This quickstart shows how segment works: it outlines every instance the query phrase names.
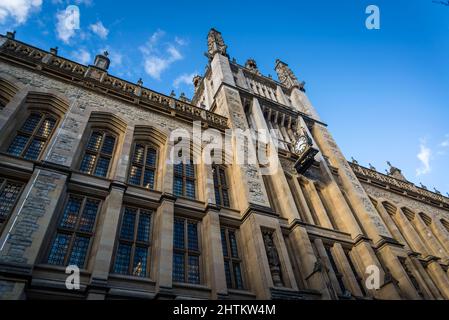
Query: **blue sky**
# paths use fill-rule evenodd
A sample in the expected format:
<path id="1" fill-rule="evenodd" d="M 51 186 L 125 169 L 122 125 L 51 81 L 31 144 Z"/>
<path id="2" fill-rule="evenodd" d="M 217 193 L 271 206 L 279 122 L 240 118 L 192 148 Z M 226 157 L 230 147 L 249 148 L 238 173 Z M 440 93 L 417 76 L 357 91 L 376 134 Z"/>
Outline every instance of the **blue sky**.
<path id="1" fill-rule="evenodd" d="M 348 159 L 353 155 L 363 166 L 371 163 L 380 171 L 385 171 L 387 159 L 400 168 L 409 180 L 417 184 L 421 182 L 431 188 L 435 187 L 442 192 L 449 192 L 449 7 L 429 0 L 313 1 L 166 1 L 129 1 L 125 3 L 101 0 L 0 0 L 0 33 L 17 29 L 17 39 L 45 49 L 57 46 L 61 55 L 83 63 L 91 63 L 98 52 L 109 50 L 112 63 L 110 73 L 134 82 L 141 77 L 146 87 L 168 94 L 173 88 L 177 94 L 183 92 L 192 96 L 191 76 L 196 73 L 202 74 L 207 62 L 205 57 L 207 32 L 213 26 L 222 32 L 230 55 L 243 64 L 250 57 L 255 58 L 262 73 L 274 75 L 274 60 L 279 58 L 288 63 L 300 79 L 305 81 L 308 95 L 321 117 L 326 123 Z M 80 29 L 73 32 L 64 28 L 65 8 L 70 4 L 77 4 L 80 10 Z M 365 8 L 373 3 L 380 8 L 380 30 L 368 30 L 365 26 Z"/>

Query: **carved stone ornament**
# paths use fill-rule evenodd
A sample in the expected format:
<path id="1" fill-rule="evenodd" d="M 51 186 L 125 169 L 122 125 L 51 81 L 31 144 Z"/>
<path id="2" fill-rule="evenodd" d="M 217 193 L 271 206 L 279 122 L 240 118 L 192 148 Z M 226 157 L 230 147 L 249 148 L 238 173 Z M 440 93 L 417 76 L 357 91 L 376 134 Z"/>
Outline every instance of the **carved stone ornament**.
<path id="1" fill-rule="evenodd" d="M 273 231 L 263 231 L 263 239 L 265 246 L 267 256 L 271 274 L 274 286 L 278 287 L 283 285 L 279 256 L 273 239 Z"/>
<path id="2" fill-rule="evenodd" d="M 296 161 L 295 166 L 296 171 L 300 174 L 304 174 L 311 166 L 313 164 L 315 155 L 318 153 L 318 149 L 313 148 L 313 144 L 312 140 L 309 136 L 305 130 L 302 130 L 302 134 L 299 136 L 294 145 L 294 151 L 298 157 L 297 163 Z"/>
<path id="3" fill-rule="evenodd" d="M 216 53 L 218 53 L 222 55 L 227 56 L 227 47 L 224 42 L 222 36 L 220 32 L 212 28 L 209 32 L 208 37 L 208 51 L 207 56 L 208 54 L 209 59 L 212 59 Z"/>
<path id="4" fill-rule="evenodd" d="M 303 91 L 304 91 L 304 82 L 299 82 L 297 78 L 287 64 L 277 59 L 275 69 L 278 76 L 279 82 L 286 87 L 290 89 L 294 87 L 296 87 Z"/>

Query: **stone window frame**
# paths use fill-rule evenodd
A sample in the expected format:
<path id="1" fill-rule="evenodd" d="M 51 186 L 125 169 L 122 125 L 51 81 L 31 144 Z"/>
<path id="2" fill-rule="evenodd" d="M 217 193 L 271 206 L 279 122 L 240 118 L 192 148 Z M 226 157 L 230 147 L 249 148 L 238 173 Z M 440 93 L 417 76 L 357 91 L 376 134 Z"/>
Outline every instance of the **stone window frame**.
<path id="1" fill-rule="evenodd" d="M 148 190 L 156 190 L 158 182 L 158 174 L 161 151 L 159 146 L 155 144 L 150 141 L 142 139 L 135 139 L 132 146 L 128 171 L 127 178 L 127 183 L 135 187 L 140 187 L 144 188 Z M 142 171 L 141 173 L 140 184 L 138 185 L 130 182 L 131 176 L 131 171 L 133 166 L 138 166 Z M 141 165 L 134 162 L 134 155 L 136 148 L 138 144 L 142 144 L 144 148 L 144 157 Z M 144 187 L 144 177 L 147 170 L 153 171 L 153 179 L 154 179 L 152 187 Z M 147 154 L 150 149 L 154 149 L 156 153 L 154 166 L 147 165 Z"/>
<path id="2" fill-rule="evenodd" d="M 33 108 L 29 108 L 24 121 L 22 121 L 20 126 L 16 130 L 13 138 L 9 140 L 8 146 L 5 151 L 8 155 L 30 161 L 39 161 L 45 153 L 47 148 L 59 127 L 61 120 L 59 116 L 55 113 L 50 111 Z M 22 150 L 20 155 L 16 155 L 9 153 L 9 149 L 18 135 L 27 136 L 28 140 L 23 149 Z M 44 142 L 42 149 L 36 159 L 25 158 L 25 156 L 30 147 L 32 143 L 36 139 Z M 38 131 L 46 119 L 53 119 L 55 122 L 53 127 L 49 135 L 47 137 L 38 135 Z M 32 115 L 39 115 L 40 119 L 31 133 L 23 130 L 23 127 L 28 120 Z"/>
<path id="3" fill-rule="evenodd" d="M 186 164 L 184 158 L 181 163 L 177 164 L 173 164 L 173 194 L 177 197 L 182 197 L 187 199 L 194 200 L 198 199 L 199 194 L 198 185 L 198 176 L 199 172 L 196 164 L 194 164 L 192 151 L 189 160 L 189 164 Z M 193 182 L 194 190 L 195 193 L 193 197 L 186 195 L 186 189 L 187 181 Z M 181 179 L 182 181 L 182 194 L 175 194 L 175 182 L 176 178 Z M 186 173 L 186 165 L 192 166 L 193 170 L 193 177 L 187 176 Z M 176 166 L 181 164 L 182 168 L 182 174 L 176 173 Z"/>
<path id="4" fill-rule="evenodd" d="M 0 77 L 0 111 L 2 111 L 9 103 L 19 91 L 18 87 L 9 81 L 5 79 L 2 77 Z"/>
<path id="5" fill-rule="evenodd" d="M 226 279 L 228 289 L 235 290 L 247 290 L 246 279 L 242 252 L 240 242 L 240 232 L 238 228 L 220 224 L 220 236 L 222 248 L 223 252 L 224 264 L 229 263 L 231 268 L 230 270 L 231 280 L 231 285 L 230 287 Z M 235 240 L 237 245 L 237 257 L 232 256 L 232 252 L 231 245 L 229 238 L 229 233 L 230 231 L 234 232 L 235 236 Z M 233 269 L 234 264 L 238 264 L 240 268 L 240 275 L 242 284 L 241 288 L 236 285 L 236 278 L 234 268 Z M 226 243 L 226 250 L 228 254 L 226 256 L 223 248 Z M 225 239 L 223 243 L 223 230 L 224 231 Z M 225 270 L 225 277 L 226 275 L 226 268 Z"/>
<path id="6" fill-rule="evenodd" d="M 202 254 L 201 220 L 184 216 L 182 215 L 174 214 L 173 227 L 177 219 L 184 220 L 184 247 L 183 249 L 175 247 L 175 228 L 173 228 L 173 250 L 172 254 L 175 255 L 175 253 L 182 254 L 184 258 L 184 281 L 175 281 L 174 276 L 174 272 L 175 260 L 173 256 L 172 269 L 172 277 L 173 283 L 177 283 L 191 285 L 202 285 L 204 282 L 204 276 L 202 273 L 203 269 Z M 188 281 L 189 268 L 189 264 L 188 260 L 189 256 L 194 256 L 198 257 L 198 269 L 199 283 L 193 283 Z M 196 224 L 197 230 L 197 236 L 198 250 L 189 249 L 188 228 L 189 223 L 193 223 Z"/>
<path id="7" fill-rule="evenodd" d="M 228 176 L 227 167 L 223 165 L 213 163 L 212 166 L 212 170 L 213 182 L 214 188 L 215 202 L 217 206 L 227 208 L 231 208 L 232 206 L 231 195 L 230 184 L 228 183 L 230 180 Z M 223 194 L 224 190 L 227 194 L 228 203 L 227 204 L 223 203 Z M 222 173 L 223 171 L 224 179 L 226 180 L 224 184 L 221 180 L 220 170 Z M 216 170 L 218 170 L 217 176 L 218 184 L 217 186 L 215 183 L 215 178 Z M 216 196 L 217 192 L 218 191 L 220 198 L 219 202 Z"/>
<path id="8" fill-rule="evenodd" d="M 135 277 L 141 279 L 151 279 L 151 274 L 152 268 L 151 268 L 153 244 L 154 242 L 153 236 L 154 224 L 154 210 L 141 206 L 124 203 L 121 210 L 119 226 L 115 240 L 114 253 L 110 269 L 110 273 L 115 275 Z M 118 273 L 114 271 L 119 246 L 122 242 L 131 246 L 131 253 L 128 270 L 127 274 Z M 136 247 L 146 247 L 147 251 L 147 258 L 145 276 L 135 275 L 131 272 L 134 264 L 135 252 Z M 121 233 L 123 226 L 124 218 L 127 208 L 137 210 L 134 223 L 133 239 L 121 239 Z M 148 242 L 138 241 L 138 229 L 141 215 L 149 215 L 150 221 L 149 237 Z"/>
<path id="9" fill-rule="evenodd" d="M 20 189 L 17 193 L 17 197 L 14 202 L 9 211 L 5 216 L 0 216 L 0 236 L 3 230 L 3 229 L 7 224 L 18 203 L 26 184 L 23 182 L 5 177 L 4 176 L 0 176 L 0 196 L 4 191 L 5 187 L 10 183 L 14 184 L 18 186 L 20 185 Z"/>
<path id="10" fill-rule="evenodd" d="M 89 245 L 86 252 L 84 264 L 79 270 L 87 270 L 92 256 L 92 250 L 96 241 L 96 232 L 99 227 L 99 221 L 101 218 L 104 200 L 100 197 L 96 195 L 92 195 L 75 191 L 68 191 L 61 206 L 59 207 L 54 220 L 54 224 L 51 228 L 51 232 L 48 243 L 44 250 L 44 254 L 42 257 L 42 264 L 59 267 L 66 267 L 72 253 L 74 238 L 78 235 L 89 237 Z M 64 265 L 50 264 L 48 260 L 56 237 L 59 233 L 69 235 L 72 237 L 64 257 Z M 60 226 L 70 197 L 81 198 L 82 202 L 76 221 L 75 226 L 72 230 Z M 95 219 L 91 232 L 83 232 L 78 229 L 80 224 L 82 215 L 83 215 L 86 203 L 88 199 L 98 201 L 98 205 Z"/>

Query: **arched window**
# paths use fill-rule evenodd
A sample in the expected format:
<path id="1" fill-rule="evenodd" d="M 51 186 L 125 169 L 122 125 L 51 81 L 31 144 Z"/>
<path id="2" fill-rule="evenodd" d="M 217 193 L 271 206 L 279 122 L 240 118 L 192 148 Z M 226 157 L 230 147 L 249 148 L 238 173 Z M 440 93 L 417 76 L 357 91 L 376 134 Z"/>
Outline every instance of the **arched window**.
<path id="1" fill-rule="evenodd" d="M 135 142 L 134 148 L 130 170 L 129 174 L 128 183 L 134 185 L 141 186 L 145 188 L 151 189 L 155 189 L 155 176 L 157 165 L 157 149 L 153 146 L 149 144 L 142 142 Z"/>
<path id="2" fill-rule="evenodd" d="M 107 130 L 102 130 L 94 129 L 89 139 L 81 162 L 80 169 L 81 172 L 102 177 L 106 177 L 110 167 L 116 144 L 116 136 Z"/>
<path id="3" fill-rule="evenodd" d="M 100 200 L 71 194 L 68 198 L 61 218 L 58 225 L 56 233 L 53 239 L 47 259 L 48 264 L 64 266 L 71 265 L 76 265 L 81 269 L 85 268 L 91 244 L 91 240 L 94 235 L 95 227 L 100 204 Z"/>
<path id="4" fill-rule="evenodd" d="M 38 160 L 51 137 L 55 129 L 57 122 L 57 118 L 47 112 L 37 112 L 33 111 L 28 117 L 22 127 L 18 130 L 14 139 L 9 146 L 6 153 L 19 157 L 22 157 L 29 160 Z"/>
<path id="5" fill-rule="evenodd" d="M 143 277 L 148 277 L 150 246 L 151 220 L 151 212 L 143 209 L 130 207 L 126 206 L 124 209 L 119 237 L 119 242 L 116 251 L 115 259 L 113 267 L 113 273 Z"/>
<path id="6" fill-rule="evenodd" d="M 213 172 L 214 190 L 216 202 L 217 205 L 226 207 L 230 207 L 229 192 L 229 188 L 227 182 L 225 168 L 222 166 L 216 165 L 214 164 L 212 168 Z"/>
<path id="7" fill-rule="evenodd" d="M 174 180 L 173 191 L 176 196 L 182 196 L 194 199 L 196 196 L 196 189 L 195 185 L 196 181 L 195 172 L 195 166 L 191 159 L 174 165 Z"/>

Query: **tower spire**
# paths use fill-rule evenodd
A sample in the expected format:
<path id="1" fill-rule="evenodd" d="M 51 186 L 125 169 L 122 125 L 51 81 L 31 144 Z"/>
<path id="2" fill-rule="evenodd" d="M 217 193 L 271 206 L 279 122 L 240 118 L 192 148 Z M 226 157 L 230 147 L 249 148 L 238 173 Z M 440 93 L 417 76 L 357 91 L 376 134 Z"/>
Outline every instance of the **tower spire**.
<path id="1" fill-rule="evenodd" d="M 275 70 L 278 76 L 279 81 L 285 86 L 290 89 L 291 88 L 296 87 L 300 89 L 302 91 L 304 91 L 304 82 L 299 82 L 297 78 L 293 72 L 286 63 L 282 62 L 281 60 L 277 59 L 276 61 Z"/>
<path id="2" fill-rule="evenodd" d="M 207 55 L 210 60 L 212 60 L 215 54 L 219 53 L 220 54 L 224 56 L 228 56 L 227 51 L 227 47 L 224 42 L 224 41 L 220 32 L 213 28 L 209 31 L 208 38 L 208 50 Z"/>

